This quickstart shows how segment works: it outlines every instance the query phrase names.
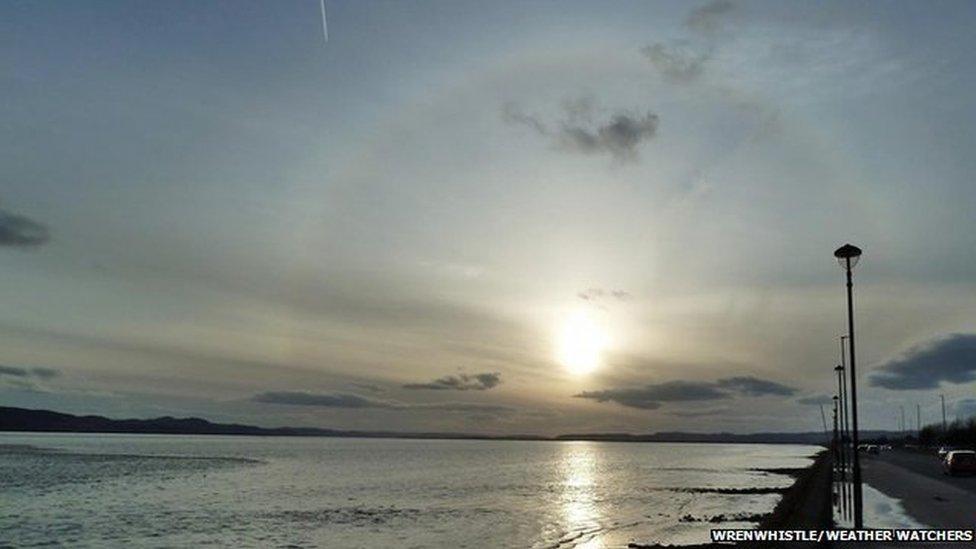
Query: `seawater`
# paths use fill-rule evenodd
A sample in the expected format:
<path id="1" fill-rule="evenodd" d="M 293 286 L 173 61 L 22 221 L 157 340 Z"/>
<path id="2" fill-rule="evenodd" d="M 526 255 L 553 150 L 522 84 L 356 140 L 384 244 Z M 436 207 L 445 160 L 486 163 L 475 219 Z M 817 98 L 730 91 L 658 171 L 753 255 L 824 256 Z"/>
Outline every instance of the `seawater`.
<path id="1" fill-rule="evenodd" d="M 0 546 L 29 547 L 52 545 L 79 547 L 226 547 L 583 548 L 626 547 L 628 543 L 692 544 L 708 541 L 708 529 L 720 521 L 723 527 L 751 527 L 756 515 L 771 511 L 781 496 L 777 492 L 734 493 L 740 489 L 789 487 L 792 477 L 761 470 L 807 467 L 817 446 L 581 442 L 122 435 L 0 434 Z"/>

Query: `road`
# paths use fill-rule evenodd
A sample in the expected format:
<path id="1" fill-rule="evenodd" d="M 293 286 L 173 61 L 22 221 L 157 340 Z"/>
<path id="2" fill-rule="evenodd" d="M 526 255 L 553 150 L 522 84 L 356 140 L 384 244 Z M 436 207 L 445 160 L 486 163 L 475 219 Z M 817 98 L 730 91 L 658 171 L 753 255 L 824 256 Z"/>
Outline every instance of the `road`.
<path id="1" fill-rule="evenodd" d="M 894 450 L 875 455 L 860 454 L 864 481 L 886 495 L 900 500 L 906 512 L 918 522 L 934 528 L 973 528 L 976 524 L 976 477 L 949 477 L 942 474 L 941 464 L 936 456 L 919 452 Z"/>

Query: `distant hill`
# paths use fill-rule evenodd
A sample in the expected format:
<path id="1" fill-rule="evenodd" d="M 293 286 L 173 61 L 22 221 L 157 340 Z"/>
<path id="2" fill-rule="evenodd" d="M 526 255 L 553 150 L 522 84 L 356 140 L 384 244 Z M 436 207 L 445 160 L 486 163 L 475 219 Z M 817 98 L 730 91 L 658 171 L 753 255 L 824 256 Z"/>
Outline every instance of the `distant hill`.
<path id="1" fill-rule="evenodd" d="M 795 444 L 824 444 L 825 436 L 823 432 L 765 432 L 745 434 L 722 433 L 659 432 L 648 434 L 609 433 L 568 434 L 556 436 L 554 440 L 580 440 L 630 442 L 678 442 L 701 443 L 752 443 Z M 873 431 L 861 431 L 861 439 L 866 440 L 884 437 L 893 438 L 893 432 Z"/>
<path id="2" fill-rule="evenodd" d="M 175 418 L 169 416 L 151 419 L 125 419 L 119 420 L 93 415 L 80 416 L 45 410 L 35 410 L 11 407 L 0 407 L 0 431 L 119 433 L 165 434 L 200 434 L 270 436 L 364 437 L 407 438 L 463 438 L 467 439 L 494 438 L 486 435 L 445 433 L 366 431 L 351 431 L 316 428 L 287 427 L 267 428 L 247 425 L 215 423 L 199 418 Z M 516 435 L 502 438 L 513 439 L 540 439 L 544 437 L 522 436 Z"/>
<path id="3" fill-rule="evenodd" d="M 575 440 L 633 442 L 757 443 L 821 444 L 825 441 L 823 432 L 733 434 L 729 433 L 704 433 L 664 432 L 649 434 L 611 433 L 593 433 L 569 434 L 552 437 L 525 435 L 496 436 L 476 434 L 422 432 L 362 431 L 348 431 L 331 429 L 286 427 L 268 428 L 247 425 L 215 423 L 199 418 L 185 418 L 163 417 L 151 419 L 125 419 L 119 420 L 93 415 L 80 416 L 45 410 L 35 410 L 11 407 L 0 407 L 0 431 L 31 432 L 139 433 L 146 434 L 184 434 L 280 436 L 356 437 L 432 439 L 561 440 Z M 893 438 L 894 433 L 879 431 L 862 432 L 862 439 L 885 437 Z"/>

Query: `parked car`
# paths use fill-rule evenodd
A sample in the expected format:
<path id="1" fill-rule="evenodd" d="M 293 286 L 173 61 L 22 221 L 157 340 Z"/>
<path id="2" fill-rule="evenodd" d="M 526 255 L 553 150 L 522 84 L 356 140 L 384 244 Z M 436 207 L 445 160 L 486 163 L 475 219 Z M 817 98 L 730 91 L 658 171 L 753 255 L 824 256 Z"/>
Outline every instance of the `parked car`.
<path id="1" fill-rule="evenodd" d="M 867 453 L 876 455 L 880 453 L 880 449 L 878 445 L 877 445 L 872 444 L 867 446 L 867 450 L 866 448 Z"/>
<path id="2" fill-rule="evenodd" d="M 962 450 L 948 451 L 943 466 L 944 474 L 948 475 L 967 474 L 976 474 L 976 451 Z"/>

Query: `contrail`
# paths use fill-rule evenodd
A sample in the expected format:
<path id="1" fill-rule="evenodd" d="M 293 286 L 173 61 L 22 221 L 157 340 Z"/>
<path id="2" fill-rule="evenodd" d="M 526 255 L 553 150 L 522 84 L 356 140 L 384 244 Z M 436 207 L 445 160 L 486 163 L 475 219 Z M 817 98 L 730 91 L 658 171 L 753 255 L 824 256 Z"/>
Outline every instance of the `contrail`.
<path id="1" fill-rule="evenodd" d="M 328 31 L 326 15 L 325 0 L 320 0 L 321 15 L 322 21 L 323 38 L 326 43 L 328 42 Z"/>

